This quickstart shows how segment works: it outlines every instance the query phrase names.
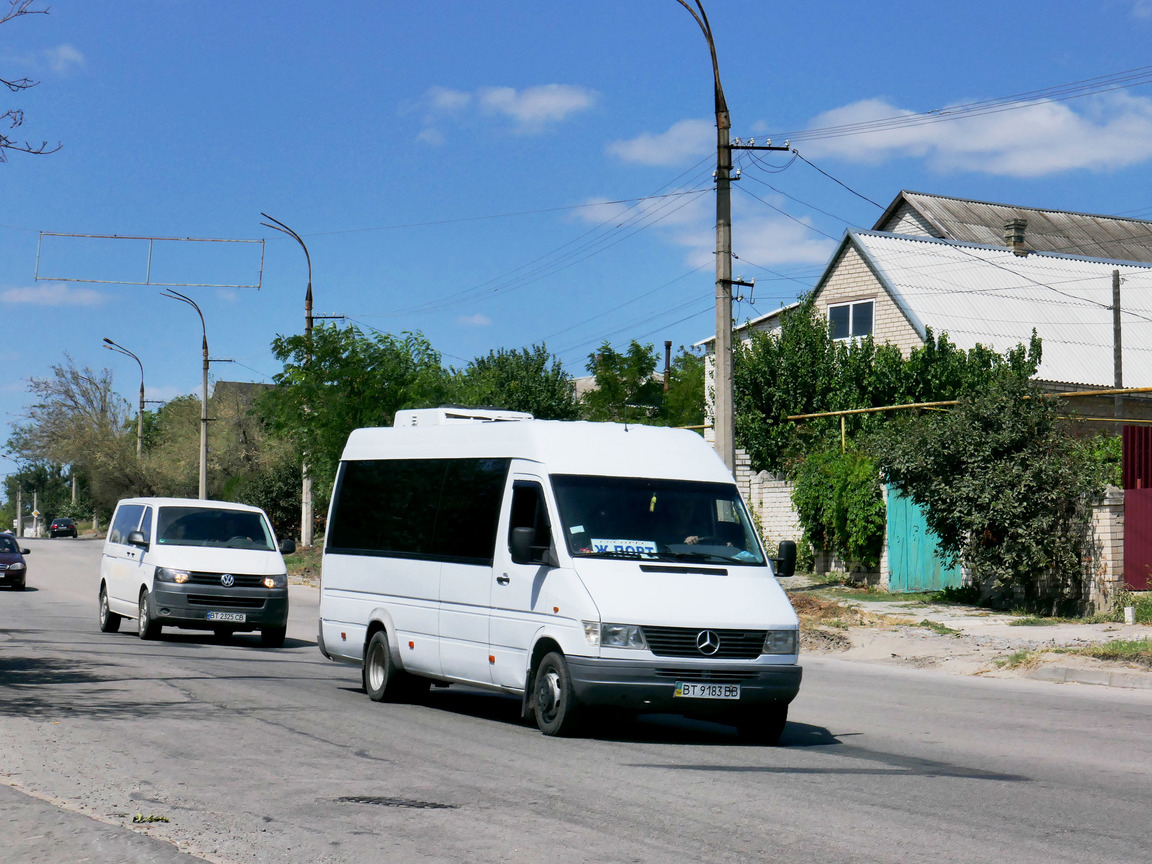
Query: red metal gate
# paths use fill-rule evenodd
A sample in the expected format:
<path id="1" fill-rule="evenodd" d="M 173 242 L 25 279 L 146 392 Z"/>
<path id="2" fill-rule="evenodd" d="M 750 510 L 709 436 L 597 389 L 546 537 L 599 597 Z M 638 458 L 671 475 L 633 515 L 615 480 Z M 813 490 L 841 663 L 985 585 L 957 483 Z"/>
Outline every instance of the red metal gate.
<path id="1" fill-rule="evenodd" d="M 1124 574 L 1127 587 L 1134 590 L 1152 590 L 1152 426 L 1123 426 L 1122 431 L 1122 480 L 1124 488 Z"/>

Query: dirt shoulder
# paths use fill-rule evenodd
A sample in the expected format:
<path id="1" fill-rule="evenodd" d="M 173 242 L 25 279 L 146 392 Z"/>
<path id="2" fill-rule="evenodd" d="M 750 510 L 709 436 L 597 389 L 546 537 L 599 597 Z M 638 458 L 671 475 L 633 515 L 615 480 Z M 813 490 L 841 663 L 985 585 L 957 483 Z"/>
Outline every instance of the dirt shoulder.
<path id="1" fill-rule="evenodd" d="M 1152 639 L 1152 626 L 1140 624 L 1059 622 L 1020 627 L 1021 616 L 997 613 L 975 607 L 927 604 L 913 600 L 855 600 L 850 597 L 830 596 L 815 586 L 799 584 L 786 586 L 801 619 L 801 651 L 810 655 L 831 655 L 850 660 L 936 670 L 952 674 L 991 677 L 1025 677 L 1056 682 L 1152 689 L 1152 668 L 1144 663 L 1096 659 L 1083 650 L 1113 642 Z"/>

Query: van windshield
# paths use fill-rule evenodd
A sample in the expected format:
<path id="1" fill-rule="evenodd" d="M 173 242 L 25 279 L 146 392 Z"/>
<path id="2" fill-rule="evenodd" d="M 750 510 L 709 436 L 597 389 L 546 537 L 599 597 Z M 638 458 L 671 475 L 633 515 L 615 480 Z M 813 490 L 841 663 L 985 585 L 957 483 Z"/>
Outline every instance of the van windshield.
<path id="1" fill-rule="evenodd" d="M 678 561 L 706 561 L 729 564 L 765 565 L 762 548 L 735 486 L 728 484 L 639 478 L 574 475 L 551 475 L 562 526 L 561 531 L 573 556 Z"/>
<path id="2" fill-rule="evenodd" d="M 188 506 L 167 506 L 160 508 L 157 526 L 157 542 L 162 545 L 172 545 L 250 549 L 264 551 L 274 551 L 273 539 L 265 521 L 259 513 L 237 510 Z"/>

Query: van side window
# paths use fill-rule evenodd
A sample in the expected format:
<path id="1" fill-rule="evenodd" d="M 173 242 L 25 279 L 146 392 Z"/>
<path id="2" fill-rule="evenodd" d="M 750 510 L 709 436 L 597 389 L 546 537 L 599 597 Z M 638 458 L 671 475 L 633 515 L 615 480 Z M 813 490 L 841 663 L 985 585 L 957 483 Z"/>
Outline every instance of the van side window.
<path id="1" fill-rule="evenodd" d="M 150 542 L 151 538 L 153 511 L 153 507 L 147 506 L 144 509 L 143 517 L 139 530 L 144 534 L 145 540 Z"/>
<path id="2" fill-rule="evenodd" d="M 129 533 L 138 528 L 144 506 L 136 504 L 121 505 L 116 512 L 107 537 L 108 542 L 125 544 Z"/>
<path id="3" fill-rule="evenodd" d="M 551 532 L 542 487 L 537 483 L 519 480 L 514 482 L 510 519 L 506 541 L 511 544 L 511 530 L 521 527 L 532 527 L 535 531 L 534 547 L 547 548 L 551 546 Z"/>
<path id="4" fill-rule="evenodd" d="M 411 460 L 360 460 L 343 463 L 335 492 L 335 503 L 327 535 L 327 550 L 345 553 L 491 562 L 495 546 L 501 499 L 509 463 L 508 459 L 415 459 Z"/>

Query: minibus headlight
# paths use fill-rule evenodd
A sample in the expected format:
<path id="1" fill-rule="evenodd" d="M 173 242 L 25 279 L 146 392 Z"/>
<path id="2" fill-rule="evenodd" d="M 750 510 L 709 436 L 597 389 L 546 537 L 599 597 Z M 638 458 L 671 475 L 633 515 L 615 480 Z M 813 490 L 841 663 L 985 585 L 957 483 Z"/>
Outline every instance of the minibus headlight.
<path id="1" fill-rule="evenodd" d="M 155 580 L 157 581 L 181 584 L 188 582 L 190 579 L 189 571 L 163 567 L 157 567 L 155 573 Z"/>
<path id="2" fill-rule="evenodd" d="M 763 654 L 769 654 L 786 655 L 798 653 L 798 630 L 768 630 L 763 648 Z"/>
<path id="3" fill-rule="evenodd" d="M 287 583 L 287 577 L 286 573 L 265 577 L 263 581 L 264 586 L 269 589 L 286 587 Z"/>
<path id="4" fill-rule="evenodd" d="M 583 621 L 586 643 L 591 646 L 637 649 L 646 649 L 647 645 L 641 627 L 634 625 L 604 623 Z"/>

